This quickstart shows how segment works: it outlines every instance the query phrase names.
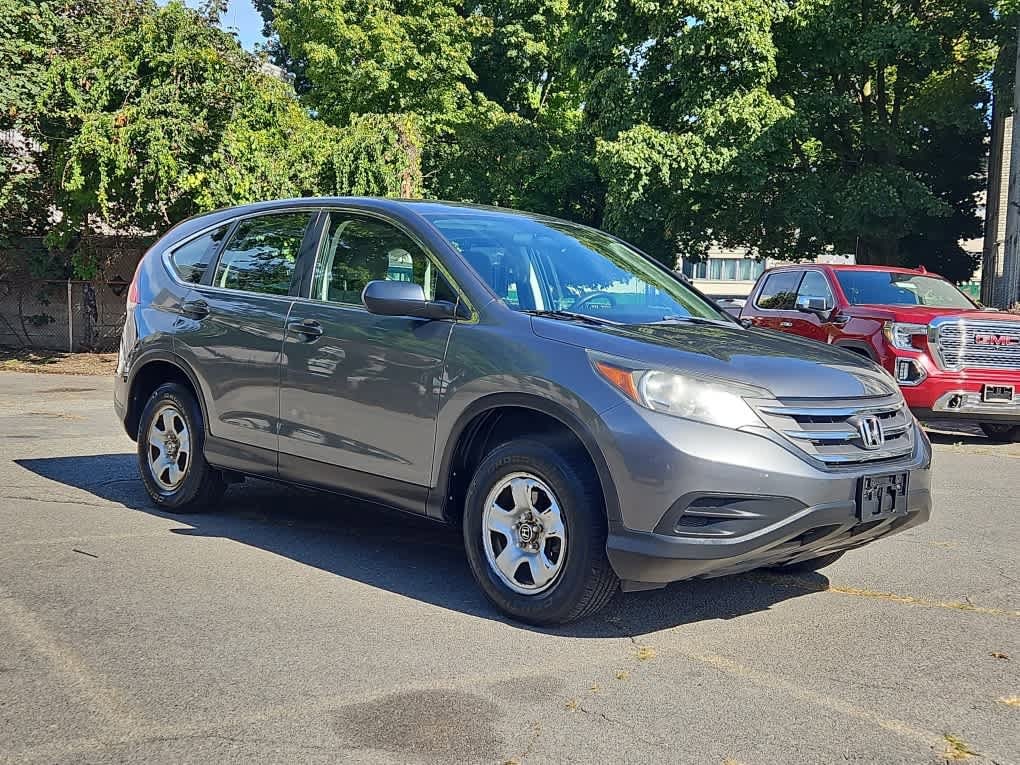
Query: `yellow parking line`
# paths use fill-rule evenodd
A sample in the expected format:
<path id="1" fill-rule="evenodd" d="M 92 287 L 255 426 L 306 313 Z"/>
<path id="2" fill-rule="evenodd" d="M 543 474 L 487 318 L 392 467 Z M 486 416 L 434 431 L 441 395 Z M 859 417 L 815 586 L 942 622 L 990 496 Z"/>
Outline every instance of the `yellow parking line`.
<path id="1" fill-rule="evenodd" d="M 756 572 L 750 575 L 754 579 L 772 584 L 794 587 L 807 591 L 820 592 L 832 592 L 844 595 L 882 600 L 913 606 L 951 610 L 1011 618 L 1020 618 L 1020 610 L 1015 610 L 975 605 L 967 602 L 953 601 L 939 601 L 894 593 L 834 584 L 816 584 L 796 576 Z"/>

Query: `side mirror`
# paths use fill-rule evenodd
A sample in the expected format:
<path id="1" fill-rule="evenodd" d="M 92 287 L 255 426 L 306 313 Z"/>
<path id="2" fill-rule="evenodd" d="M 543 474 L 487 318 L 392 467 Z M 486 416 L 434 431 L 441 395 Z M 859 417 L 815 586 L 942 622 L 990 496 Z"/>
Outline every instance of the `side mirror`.
<path id="1" fill-rule="evenodd" d="M 433 320 L 451 319 L 456 317 L 455 304 L 445 301 L 430 301 L 426 300 L 423 288 L 415 283 L 399 281 L 375 280 L 367 284 L 362 294 L 362 301 L 370 313 L 389 316 L 403 316 Z"/>
<path id="2" fill-rule="evenodd" d="M 825 318 L 832 310 L 832 306 L 829 306 L 824 298 L 803 296 L 797 296 L 795 304 L 796 311 L 815 314 L 821 318 Z"/>

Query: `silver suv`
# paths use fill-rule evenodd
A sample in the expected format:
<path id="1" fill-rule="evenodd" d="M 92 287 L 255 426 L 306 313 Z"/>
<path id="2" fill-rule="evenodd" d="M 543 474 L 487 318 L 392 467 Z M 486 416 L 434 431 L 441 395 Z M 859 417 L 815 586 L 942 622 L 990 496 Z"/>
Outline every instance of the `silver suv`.
<path id="1" fill-rule="evenodd" d="M 817 343 L 741 326 L 670 271 L 616 238 L 581 225 L 519 212 L 441 203 L 347 198 L 307 198 L 227 209 L 185 221 L 161 238 L 140 263 L 130 289 L 115 390 L 116 411 L 137 445 L 140 474 L 155 505 L 173 513 L 213 508 L 228 484 L 252 475 L 329 490 L 462 526 L 468 562 L 482 590 L 506 615 L 535 624 L 563 623 L 593 614 L 617 592 L 762 567 L 817 570 L 851 549 L 926 521 L 930 512 L 930 446 L 891 379 L 870 360 Z"/>

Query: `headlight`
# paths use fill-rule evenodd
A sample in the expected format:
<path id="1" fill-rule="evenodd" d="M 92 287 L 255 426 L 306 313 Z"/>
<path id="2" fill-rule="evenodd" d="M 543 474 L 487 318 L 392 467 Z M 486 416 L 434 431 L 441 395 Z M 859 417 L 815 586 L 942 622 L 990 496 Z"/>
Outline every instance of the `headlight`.
<path id="1" fill-rule="evenodd" d="M 893 322 L 889 321 L 884 324 L 884 334 L 889 343 L 896 348 L 906 350 L 920 350 L 912 344 L 912 337 L 920 335 L 927 335 L 928 329 L 927 325 L 920 324 Z"/>
<path id="2" fill-rule="evenodd" d="M 637 370 L 625 368 L 600 360 L 593 360 L 595 369 L 609 382 L 636 403 L 646 408 L 675 416 L 735 429 L 744 426 L 761 426 L 762 422 L 746 402 L 742 396 L 770 397 L 766 391 L 740 384 L 712 380 L 660 370 Z"/>

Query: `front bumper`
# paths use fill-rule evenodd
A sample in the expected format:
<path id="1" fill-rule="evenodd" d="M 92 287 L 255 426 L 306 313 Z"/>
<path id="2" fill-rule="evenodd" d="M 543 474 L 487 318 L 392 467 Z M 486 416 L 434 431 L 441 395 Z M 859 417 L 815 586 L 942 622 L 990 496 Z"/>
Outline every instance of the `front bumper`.
<path id="1" fill-rule="evenodd" d="M 905 351 L 897 351 L 897 355 L 886 358 L 885 367 L 894 374 L 896 359 L 911 359 L 925 372 L 925 378 L 915 385 L 901 385 L 901 391 L 910 409 L 921 419 L 951 419 L 982 422 L 1020 423 L 1020 397 L 1010 403 L 987 403 L 982 400 L 982 393 L 985 385 L 1007 385 L 1014 386 L 1016 394 L 1020 396 L 1020 372 L 1009 370 L 985 369 L 941 370 L 926 353 Z"/>
<path id="2" fill-rule="evenodd" d="M 758 434 L 730 430 L 657 414 L 628 404 L 601 415 L 614 436 L 614 448 L 604 449 L 616 482 L 622 517 L 611 524 L 607 545 L 608 558 L 627 589 L 661 585 L 682 579 L 725 575 L 763 566 L 794 562 L 853 548 L 922 523 L 930 517 L 932 503 L 930 484 L 931 448 L 918 427 L 913 454 L 903 458 L 838 468 L 818 467 L 783 444 Z M 862 476 L 909 472 L 905 512 L 882 520 L 861 522 L 856 515 L 857 485 Z"/>

